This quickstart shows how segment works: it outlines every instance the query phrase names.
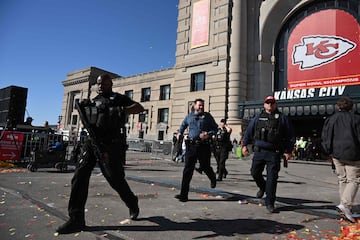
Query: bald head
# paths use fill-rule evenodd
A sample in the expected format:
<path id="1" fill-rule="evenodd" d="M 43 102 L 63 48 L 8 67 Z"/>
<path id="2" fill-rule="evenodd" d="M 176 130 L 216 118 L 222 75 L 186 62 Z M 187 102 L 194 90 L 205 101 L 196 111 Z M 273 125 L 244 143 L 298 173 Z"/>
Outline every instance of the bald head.
<path id="1" fill-rule="evenodd" d="M 99 75 L 97 79 L 98 93 L 98 94 L 102 95 L 111 93 L 112 91 L 112 80 L 110 76 L 111 75 L 105 74 L 101 74 L 103 75 Z"/>

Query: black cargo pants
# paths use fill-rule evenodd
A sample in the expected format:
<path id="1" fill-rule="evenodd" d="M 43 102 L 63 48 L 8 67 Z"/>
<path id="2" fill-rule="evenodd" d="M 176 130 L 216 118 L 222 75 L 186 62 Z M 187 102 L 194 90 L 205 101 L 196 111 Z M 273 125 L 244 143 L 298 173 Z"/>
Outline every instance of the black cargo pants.
<path id="1" fill-rule="evenodd" d="M 265 150 L 260 150 L 254 152 L 251 169 L 251 174 L 257 185 L 261 190 L 265 191 L 266 195 L 265 201 L 265 205 L 274 205 L 276 198 L 276 192 L 277 186 L 278 176 L 281 166 L 280 161 L 281 153 L 273 151 Z M 263 172 L 265 168 L 266 165 L 266 181 L 263 176 Z"/>
<path id="2" fill-rule="evenodd" d="M 71 191 L 68 209 L 70 218 L 84 220 L 85 216 L 84 215 L 85 206 L 88 195 L 89 182 L 92 171 L 98 161 L 102 172 L 104 176 L 114 190 L 118 193 L 120 197 L 125 203 L 128 208 L 135 208 L 137 205 L 137 198 L 131 190 L 125 178 L 125 174 L 123 165 L 121 161 L 121 155 L 124 147 L 116 143 L 106 146 L 106 156 L 102 152 L 99 160 L 93 148 L 95 147 L 91 141 L 87 141 L 82 147 L 81 153 L 78 164 L 71 182 Z"/>
<path id="3" fill-rule="evenodd" d="M 193 174 L 197 160 L 200 164 L 200 167 L 205 173 L 210 180 L 211 181 L 216 181 L 216 175 L 213 170 L 211 166 L 211 149 L 209 144 L 198 144 L 186 142 L 185 165 L 184 167 L 181 188 L 181 196 L 188 196 L 189 188 L 190 188 L 190 184 Z"/>

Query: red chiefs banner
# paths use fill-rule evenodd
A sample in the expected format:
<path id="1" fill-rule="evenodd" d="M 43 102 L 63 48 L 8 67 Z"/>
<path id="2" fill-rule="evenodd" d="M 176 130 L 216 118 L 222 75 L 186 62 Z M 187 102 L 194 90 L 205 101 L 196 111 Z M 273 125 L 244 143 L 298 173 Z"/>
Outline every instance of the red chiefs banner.
<path id="1" fill-rule="evenodd" d="M 20 160 L 23 145 L 24 135 L 23 133 L 10 131 L 5 131 L 1 133 L 0 150 L 0 161 L 5 161 L 9 160 L 14 161 Z"/>
<path id="2" fill-rule="evenodd" d="M 210 5 L 210 1 L 208 0 L 202 0 L 195 2 L 193 8 L 192 26 L 191 37 L 191 48 L 194 48 L 202 46 L 208 45 L 209 39 L 209 27 Z"/>
<path id="3" fill-rule="evenodd" d="M 360 40 L 359 35 L 360 31 L 360 27 L 358 22 L 355 17 L 346 11 L 335 9 L 329 9 L 320 11 L 310 15 L 301 21 L 293 30 L 289 38 L 287 49 L 288 55 L 287 66 L 288 89 L 297 89 L 352 85 L 360 84 L 360 47 L 359 49 Z"/>

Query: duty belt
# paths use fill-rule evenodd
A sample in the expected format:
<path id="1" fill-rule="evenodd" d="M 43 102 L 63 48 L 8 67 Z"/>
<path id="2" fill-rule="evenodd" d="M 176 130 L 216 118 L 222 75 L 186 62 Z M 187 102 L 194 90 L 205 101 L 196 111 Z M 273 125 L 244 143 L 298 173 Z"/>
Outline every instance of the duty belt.
<path id="1" fill-rule="evenodd" d="M 276 153 L 280 152 L 280 150 L 275 148 L 270 148 L 272 147 L 266 148 L 258 146 L 254 146 L 254 152 L 278 152 Z"/>
<path id="2" fill-rule="evenodd" d="M 186 142 L 193 145 L 198 145 L 202 144 L 205 145 L 210 144 L 209 140 L 205 139 L 207 140 L 195 139 L 188 139 L 184 141 Z"/>

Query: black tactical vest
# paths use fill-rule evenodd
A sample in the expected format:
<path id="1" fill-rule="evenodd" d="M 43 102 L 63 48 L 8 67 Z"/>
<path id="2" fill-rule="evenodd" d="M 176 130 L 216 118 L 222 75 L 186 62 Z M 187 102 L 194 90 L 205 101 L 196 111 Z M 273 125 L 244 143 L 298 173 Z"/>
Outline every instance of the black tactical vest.
<path id="1" fill-rule="evenodd" d="M 85 112 L 90 124 L 93 129 L 95 133 L 97 138 L 101 139 L 106 142 L 116 139 L 121 139 L 125 133 L 124 128 L 126 119 L 126 115 L 122 107 L 117 102 L 116 95 L 113 95 L 108 98 L 100 96 L 97 96 L 89 106 L 85 107 Z"/>
<path id="2" fill-rule="evenodd" d="M 219 143 L 227 143 L 225 142 L 230 141 L 230 133 L 229 135 L 226 129 L 227 128 L 218 128 L 218 130 L 216 134 L 216 142 Z"/>
<path id="3" fill-rule="evenodd" d="M 255 128 L 254 139 L 263 141 L 277 145 L 282 144 L 283 133 L 283 129 L 281 127 L 282 115 L 283 114 L 279 112 L 275 112 L 275 114 L 268 114 L 264 111 L 262 111 L 257 122 L 256 121 Z"/>

